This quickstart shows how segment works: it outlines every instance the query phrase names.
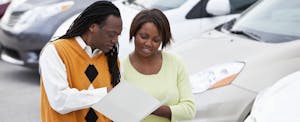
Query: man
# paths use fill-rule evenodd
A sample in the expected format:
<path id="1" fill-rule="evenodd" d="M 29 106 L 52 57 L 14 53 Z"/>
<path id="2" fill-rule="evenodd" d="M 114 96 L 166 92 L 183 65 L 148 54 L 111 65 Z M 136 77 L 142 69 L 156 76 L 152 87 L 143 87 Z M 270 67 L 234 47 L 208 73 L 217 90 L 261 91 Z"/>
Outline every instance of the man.
<path id="1" fill-rule="evenodd" d="M 119 9 L 109 1 L 98 1 L 86 8 L 76 19 L 67 31 L 67 33 L 55 41 L 51 42 L 45 46 L 41 54 L 40 60 L 41 86 L 41 117 L 43 122 L 101 122 L 110 122 L 110 120 L 98 112 L 92 109 L 91 106 L 96 103 L 107 94 L 107 91 L 120 82 L 120 75 L 118 65 L 118 37 L 122 30 L 122 21 L 120 15 Z"/>

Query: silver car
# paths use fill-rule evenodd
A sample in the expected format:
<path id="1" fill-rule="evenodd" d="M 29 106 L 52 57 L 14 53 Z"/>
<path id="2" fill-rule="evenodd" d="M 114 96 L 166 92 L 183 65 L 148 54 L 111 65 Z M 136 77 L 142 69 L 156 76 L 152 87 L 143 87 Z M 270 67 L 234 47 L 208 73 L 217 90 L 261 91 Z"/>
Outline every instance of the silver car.
<path id="1" fill-rule="evenodd" d="M 197 113 L 194 122 L 202 121 L 205 122 L 242 122 L 249 114 L 254 100 L 258 92 L 274 83 L 284 76 L 300 69 L 300 12 L 300 0 L 261 0 L 255 6 L 243 13 L 240 17 L 222 25 L 211 31 L 209 31 L 186 43 L 174 46 L 170 51 L 180 55 L 186 63 L 189 71 L 193 90 L 197 103 Z"/>
<path id="2" fill-rule="evenodd" d="M 0 25 L 0 45 L 1 59 L 8 62 L 29 67 L 33 68 L 37 68 L 38 60 L 40 51 L 42 48 L 49 40 L 60 24 L 64 22 L 68 18 L 84 10 L 87 6 L 98 0 L 44 0 L 46 1 L 38 0 L 13 0 L 1 20 Z"/>

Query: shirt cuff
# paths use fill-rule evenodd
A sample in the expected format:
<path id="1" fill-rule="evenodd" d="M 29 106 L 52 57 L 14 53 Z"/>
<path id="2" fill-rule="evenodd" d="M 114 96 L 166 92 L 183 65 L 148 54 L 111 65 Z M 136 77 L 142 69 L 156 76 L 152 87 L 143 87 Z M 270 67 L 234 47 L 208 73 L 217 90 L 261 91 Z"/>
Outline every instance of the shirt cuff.
<path id="1" fill-rule="evenodd" d="M 94 93 L 96 96 L 100 96 L 99 97 L 98 101 L 100 101 L 103 97 L 107 95 L 107 87 L 104 87 L 100 88 L 94 89 Z"/>

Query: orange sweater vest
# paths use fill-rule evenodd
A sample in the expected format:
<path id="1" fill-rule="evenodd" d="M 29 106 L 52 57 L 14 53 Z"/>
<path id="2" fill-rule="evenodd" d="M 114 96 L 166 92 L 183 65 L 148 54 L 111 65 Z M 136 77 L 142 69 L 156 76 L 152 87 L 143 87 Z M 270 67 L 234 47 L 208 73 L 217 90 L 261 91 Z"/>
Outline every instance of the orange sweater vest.
<path id="1" fill-rule="evenodd" d="M 92 83 L 94 88 L 107 87 L 111 88 L 112 87 L 110 83 L 111 80 L 107 62 L 106 57 L 103 52 L 102 54 L 90 58 L 86 53 L 79 45 L 74 38 L 70 39 L 64 39 L 58 40 L 53 43 L 60 57 L 65 65 L 69 86 L 71 88 L 76 88 L 79 90 L 89 89 L 88 88 L 91 83 L 85 73 L 86 69 L 90 64 L 95 66 L 98 72 L 98 74 L 95 78 Z M 63 115 L 58 113 L 52 109 L 48 101 L 48 99 L 44 89 L 42 78 L 41 79 L 41 114 L 42 122 L 86 122 L 85 118 L 90 108 L 80 110 L 71 112 Z M 101 114 L 99 112 L 95 111 L 98 117 L 97 122 L 111 122 L 110 120 Z"/>

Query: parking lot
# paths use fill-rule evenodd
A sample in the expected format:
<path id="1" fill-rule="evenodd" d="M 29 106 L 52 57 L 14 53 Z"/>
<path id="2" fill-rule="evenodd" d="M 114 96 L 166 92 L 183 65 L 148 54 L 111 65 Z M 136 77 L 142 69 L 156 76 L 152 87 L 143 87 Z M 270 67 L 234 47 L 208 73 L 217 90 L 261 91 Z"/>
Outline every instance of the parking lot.
<path id="1" fill-rule="evenodd" d="M 123 24 L 123 33 L 118 37 L 119 43 L 119 55 L 120 61 L 135 49 L 133 45 L 138 43 L 135 37 L 143 35 L 137 32 L 133 39 L 133 43 L 128 43 L 129 37 L 128 35 L 131 23 L 135 15 L 142 10 L 154 8 L 161 9 L 169 21 L 173 39 L 175 43 L 165 51 L 178 55 L 187 68 L 189 78 L 195 98 L 196 110 L 196 115 L 194 119 L 188 122 L 300 122 L 299 112 L 300 92 L 296 84 L 300 79 L 300 15 L 300 0 L 291 0 L 287 2 L 283 0 L 220 0 L 183 0 L 168 2 L 163 1 L 123 0 L 111 0 L 121 12 Z M 40 88 L 39 73 L 37 69 L 41 50 L 48 41 L 64 35 L 78 15 L 90 4 L 97 0 L 89 0 L 85 1 L 77 0 L 68 1 L 60 0 L 53 1 L 13 0 L 3 0 L 13 2 L 2 18 L 0 18 L 0 122 L 40 122 Z M 94 36 L 85 36 L 86 32 L 80 37 L 93 37 L 89 39 L 84 38 L 84 42 L 89 46 L 103 50 L 97 43 L 103 39 L 93 39 Z M 51 82 L 56 75 L 47 75 L 53 72 L 63 76 L 67 74 L 58 69 L 52 70 L 42 68 L 45 75 L 50 77 L 46 82 Z M 78 69 L 71 69 L 73 64 L 84 64 L 80 62 L 71 63 L 63 62 L 69 65 L 66 70 L 68 77 L 73 79 L 73 72 L 77 73 Z M 174 88 L 179 94 L 178 104 L 183 100 L 181 84 Z M 145 58 L 149 59 L 155 56 L 157 47 L 153 42 L 151 55 Z M 171 92 L 157 92 L 157 87 L 153 87 L 154 91 L 165 96 L 172 96 Z M 138 46 L 134 53 L 145 52 L 138 47 L 147 47 L 146 40 L 144 46 Z M 69 86 L 73 88 L 73 83 L 79 78 L 80 82 L 84 76 L 78 75 Z M 66 101 L 72 103 L 78 99 L 68 99 L 64 100 L 58 99 L 58 103 Z M 98 37 L 112 35 L 103 31 Z M 141 66 L 145 71 L 152 66 Z M 61 89 L 52 89 L 49 91 L 61 91 Z M 86 75 L 93 74 L 87 69 Z M 67 88 L 61 93 L 69 93 Z M 60 57 L 64 62 L 66 58 L 67 56 Z M 77 57 L 71 55 L 71 61 Z M 148 48 L 144 54 L 151 52 Z M 55 66 L 50 57 L 49 62 Z M 118 33 L 114 33 L 112 37 L 116 37 Z M 179 77 L 182 72 L 173 77 Z M 164 85 L 165 81 L 157 83 Z M 127 69 L 123 72 L 130 74 Z M 35 70 L 24 67 L 33 67 Z M 74 85 L 78 89 L 84 89 Z M 162 57 L 159 61 L 164 62 Z M 253 6 L 247 9 L 254 2 Z M 160 32 L 160 28 L 155 28 Z M 48 54 L 43 56 L 48 58 Z M 62 51 L 58 50 L 60 55 Z M 15 64 L 5 63 L 10 62 Z"/>
<path id="2" fill-rule="evenodd" d="M 39 97 L 40 93 L 39 88 L 39 78 L 38 71 L 33 70 L 18 66 L 9 64 L 4 62 L 0 60 L 0 97 L 0 114 L 1 122 L 21 122 L 19 121 L 28 122 L 40 122 L 39 107 Z"/>

